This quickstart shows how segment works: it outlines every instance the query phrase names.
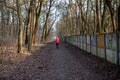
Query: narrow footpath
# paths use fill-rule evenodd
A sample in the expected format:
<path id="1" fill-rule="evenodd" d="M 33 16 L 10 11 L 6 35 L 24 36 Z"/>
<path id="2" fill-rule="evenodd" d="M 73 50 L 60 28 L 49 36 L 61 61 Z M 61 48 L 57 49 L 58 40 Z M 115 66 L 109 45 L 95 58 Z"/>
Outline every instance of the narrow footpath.
<path id="1" fill-rule="evenodd" d="M 120 80 L 120 71 L 119 67 L 115 65 L 108 62 L 107 61 L 92 55 L 91 54 L 79 49 L 79 48 L 73 46 L 69 44 L 61 43 L 59 49 L 56 49 L 55 43 L 51 42 L 53 43 L 49 43 L 42 47 L 38 50 L 36 52 L 32 53 L 32 55 L 27 58 L 23 61 L 19 62 L 19 64 L 15 64 L 18 66 L 17 67 L 11 74 L 7 79 L 10 80 Z"/>

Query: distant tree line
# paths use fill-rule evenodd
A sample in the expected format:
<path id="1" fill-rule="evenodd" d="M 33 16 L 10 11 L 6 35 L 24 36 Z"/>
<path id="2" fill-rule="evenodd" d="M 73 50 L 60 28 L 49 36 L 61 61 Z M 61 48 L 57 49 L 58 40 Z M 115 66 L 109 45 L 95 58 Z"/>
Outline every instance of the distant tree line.
<path id="1" fill-rule="evenodd" d="M 57 23 L 56 28 L 57 28 L 57 32 L 61 37 L 66 36 L 76 35 L 85 34 L 101 34 L 115 32 L 118 30 L 120 30 L 118 26 L 117 28 L 117 15 L 118 7 L 120 4 L 120 0 L 68 0 L 68 2 L 62 2 L 61 0 L 61 4 L 58 7 L 59 12 L 62 14 L 62 15 L 60 19 Z"/>

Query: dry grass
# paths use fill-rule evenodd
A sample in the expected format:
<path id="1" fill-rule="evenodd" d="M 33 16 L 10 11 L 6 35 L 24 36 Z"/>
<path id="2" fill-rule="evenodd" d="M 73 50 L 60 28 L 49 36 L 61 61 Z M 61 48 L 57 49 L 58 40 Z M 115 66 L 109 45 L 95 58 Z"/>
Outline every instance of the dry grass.
<path id="1" fill-rule="evenodd" d="M 21 54 L 17 53 L 17 40 L 13 38 L 8 38 L 10 39 L 6 38 L 8 39 L 0 39 L 0 80 L 2 76 L 2 78 L 5 78 L 11 75 L 12 73 L 17 67 L 20 62 L 25 60 L 25 59 L 31 55 L 31 53 L 27 51 L 27 48 L 23 47 L 23 52 L 25 53 Z M 36 51 L 36 50 L 40 48 L 38 47 L 45 45 L 43 44 L 39 45 L 41 44 L 39 43 L 40 44 L 36 43 L 32 50 L 32 52 Z"/>

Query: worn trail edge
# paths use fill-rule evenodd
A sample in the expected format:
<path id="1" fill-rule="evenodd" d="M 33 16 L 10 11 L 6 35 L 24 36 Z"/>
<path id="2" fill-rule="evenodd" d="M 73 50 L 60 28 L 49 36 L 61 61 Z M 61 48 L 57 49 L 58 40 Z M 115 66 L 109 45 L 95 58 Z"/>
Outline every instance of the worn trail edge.
<path id="1" fill-rule="evenodd" d="M 120 71 L 119 67 L 104 60 L 95 56 L 91 55 L 91 54 L 77 48 L 68 44 L 62 43 L 60 44 L 60 48 L 58 49 L 56 49 L 55 43 L 51 42 L 53 43 L 49 43 L 42 47 L 40 47 L 40 49 L 32 53 L 32 55 L 28 57 L 24 60 L 18 63 L 16 63 L 17 67 L 16 66 L 15 70 L 11 71 L 11 75 L 6 78 L 5 80 L 120 80 Z"/>

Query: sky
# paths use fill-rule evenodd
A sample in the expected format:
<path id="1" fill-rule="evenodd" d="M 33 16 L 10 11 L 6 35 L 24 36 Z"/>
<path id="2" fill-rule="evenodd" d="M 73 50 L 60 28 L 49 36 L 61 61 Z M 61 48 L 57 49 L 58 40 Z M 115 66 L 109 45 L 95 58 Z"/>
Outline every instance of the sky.
<path id="1" fill-rule="evenodd" d="M 55 9 L 55 11 L 54 9 L 52 13 L 56 14 L 57 16 L 57 20 L 56 19 L 55 23 L 53 27 L 56 32 L 56 30 L 55 25 L 56 27 L 57 22 L 58 20 L 59 21 L 62 15 L 60 11 L 59 13 L 59 10 Z M 68 2 L 68 0 L 57 0 L 57 4 L 59 4 L 61 1 L 61 3 Z"/>

